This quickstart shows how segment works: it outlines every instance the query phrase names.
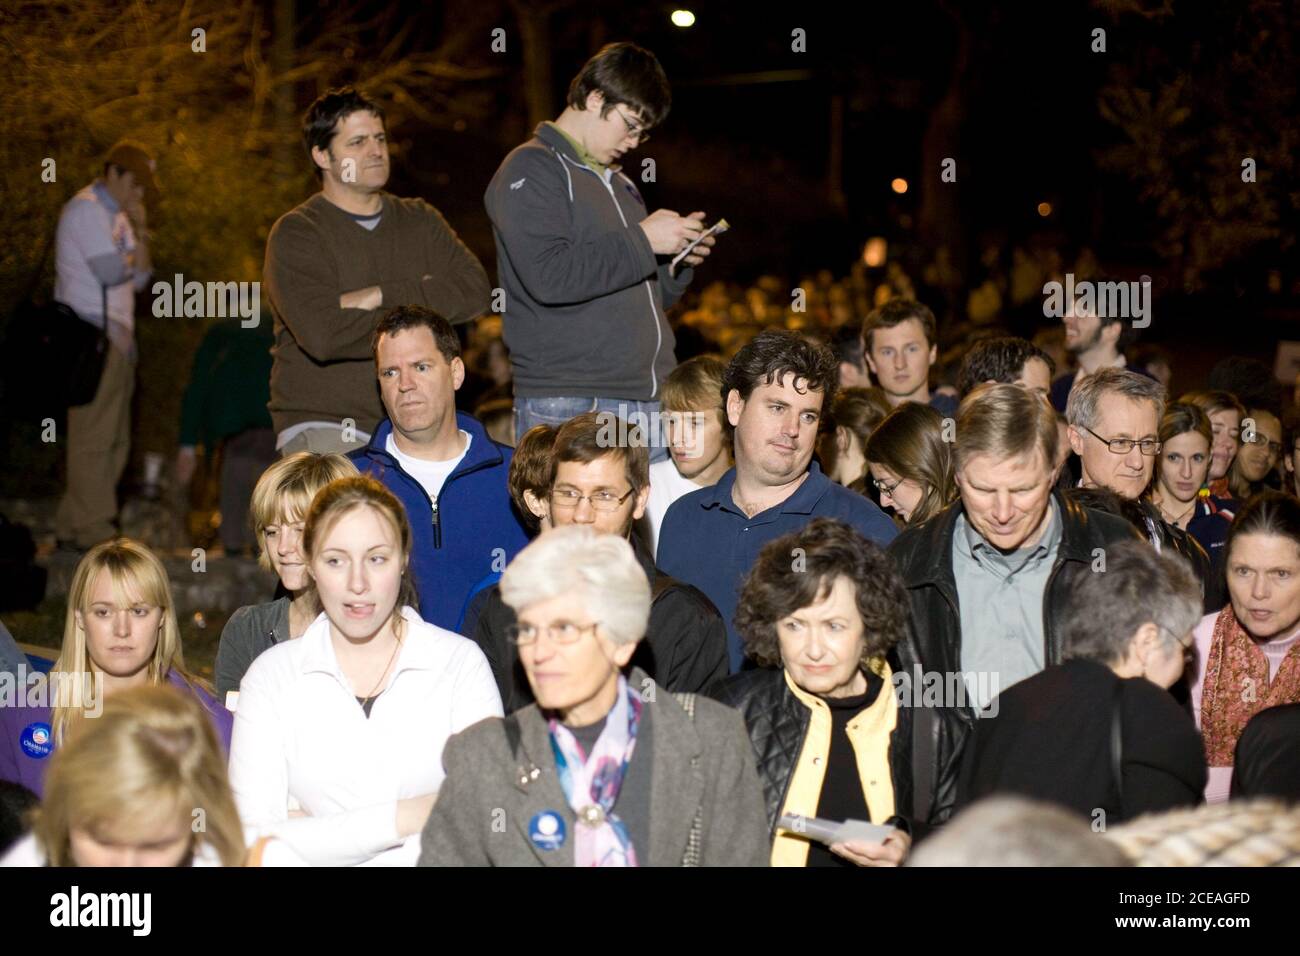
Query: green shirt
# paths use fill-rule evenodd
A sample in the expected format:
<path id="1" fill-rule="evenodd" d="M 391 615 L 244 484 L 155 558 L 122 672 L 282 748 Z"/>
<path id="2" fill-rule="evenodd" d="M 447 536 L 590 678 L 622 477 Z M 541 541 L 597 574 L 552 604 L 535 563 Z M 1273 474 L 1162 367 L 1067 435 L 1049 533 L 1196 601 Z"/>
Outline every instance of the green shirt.
<path id="1" fill-rule="evenodd" d="M 583 163 L 603 177 L 608 167 L 604 164 L 599 163 L 581 144 L 553 121 L 545 121 L 547 125 L 552 127 L 563 136 L 571 144 Z"/>

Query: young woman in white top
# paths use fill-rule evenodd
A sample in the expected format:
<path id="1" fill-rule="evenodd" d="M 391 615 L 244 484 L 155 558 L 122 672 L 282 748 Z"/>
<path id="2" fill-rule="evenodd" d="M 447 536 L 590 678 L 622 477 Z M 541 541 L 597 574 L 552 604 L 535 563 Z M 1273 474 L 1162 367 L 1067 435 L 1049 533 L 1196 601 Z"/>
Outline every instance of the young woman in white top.
<path id="1" fill-rule="evenodd" d="M 318 493 L 307 512 L 302 545 L 323 611 L 299 640 L 279 644 L 255 659 L 242 681 L 231 748 L 230 777 L 242 818 L 255 832 L 278 836 L 312 865 L 414 865 L 419 851 L 419 835 L 443 780 L 442 751 L 448 737 L 484 718 L 503 715 L 500 698 L 487 661 L 474 642 L 424 622 L 412 606 L 416 602 L 408 571 L 411 534 L 402 504 L 385 488 L 371 478 L 355 477 L 333 481 Z"/>

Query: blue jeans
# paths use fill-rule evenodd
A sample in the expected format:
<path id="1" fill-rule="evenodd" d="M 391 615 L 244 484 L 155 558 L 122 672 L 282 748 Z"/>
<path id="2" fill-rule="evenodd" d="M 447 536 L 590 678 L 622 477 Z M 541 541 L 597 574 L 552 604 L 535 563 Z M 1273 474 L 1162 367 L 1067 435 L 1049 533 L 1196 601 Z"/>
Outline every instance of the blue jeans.
<path id="1" fill-rule="evenodd" d="M 611 398 L 565 397 L 516 397 L 513 410 L 516 442 L 532 427 L 544 424 L 558 427 L 577 415 L 592 412 L 610 412 L 643 429 L 648 438 L 651 463 L 668 459 L 668 452 L 660 417 L 661 407 L 658 401 L 639 401 Z"/>

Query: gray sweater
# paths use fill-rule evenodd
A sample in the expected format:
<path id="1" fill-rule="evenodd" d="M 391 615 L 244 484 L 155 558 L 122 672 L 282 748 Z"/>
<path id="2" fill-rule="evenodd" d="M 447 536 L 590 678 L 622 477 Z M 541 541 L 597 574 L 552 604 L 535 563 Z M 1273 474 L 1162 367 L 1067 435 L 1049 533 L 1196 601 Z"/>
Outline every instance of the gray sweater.
<path id="1" fill-rule="evenodd" d="M 497 248 L 499 285 L 505 292 L 503 331 L 513 367 L 515 395 L 525 397 L 604 397 L 644 401 L 657 399 L 662 381 L 675 366 L 675 339 L 665 316 L 694 276 L 689 266 L 670 277 L 666 257 L 657 257 L 639 223 L 649 212 L 632 179 L 617 171 L 607 181 L 583 163 L 562 133 L 543 123 L 532 139 L 513 150 L 501 164 L 484 197 Z"/>
<path id="2" fill-rule="evenodd" d="M 732 708 L 702 697 L 696 699 L 693 721 L 672 696 L 635 667 L 628 679 L 631 687 L 648 689 L 647 711 L 654 726 L 649 767 L 636 768 L 636 753 L 624 785 L 648 787 L 649 807 L 648 835 L 637 849 L 640 866 L 681 866 L 694 817 L 702 814 L 701 864 L 705 866 L 768 866 L 770 844 L 762 796 L 747 733 L 739 714 Z M 420 866 L 574 866 L 572 833 L 578 824 L 559 783 L 544 716 L 535 703 L 516 713 L 520 726 L 519 758 L 512 757 L 501 718 L 488 718 L 450 738 L 442 755 L 447 776 L 422 835 Z M 529 838 L 530 823 L 540 814 L 548 811 L 563 817 L 568 837 L 557 849 L 543 850 Z"/>
<path id="3" fill-rule="evenodd" d="M 244 675 L 255 658 L 264 651 L 289 638 L 289 619 L 290 597 L 283 597 L 269 603 L 238 608 L 228 620 L 222 632 L 215 664 L 215 680 L 219 701 L 224 704 L 228 691 L 238 691 Z"/>

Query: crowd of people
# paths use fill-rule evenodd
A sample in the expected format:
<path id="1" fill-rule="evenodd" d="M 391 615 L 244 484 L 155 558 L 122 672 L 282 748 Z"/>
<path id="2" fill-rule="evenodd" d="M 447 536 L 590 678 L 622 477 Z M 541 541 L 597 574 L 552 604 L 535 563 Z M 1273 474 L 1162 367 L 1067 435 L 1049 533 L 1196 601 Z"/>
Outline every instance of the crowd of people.
<path id="1" fill-rule="evenodd" d="M 812 297 L 823 324 L 791 323 L 773 296 L 753 298 L 746 323 L 712 322 L 708 350 L 679 357 L 668 316 L 712 251 L 702 212 L 650 211 L 617 162 L 668 114 L 669 88 L 654 55 L 628 43 L 602 49 L 572 82 L 565 111 L 504 159 L 484 198 L 497 243 L 502 334 L 463 341 L 455 326 L 490 310 L 488 274 L 431 205 L 382 191 L 389 172 L 383 109 L 353 88 L 328 92 L 308 110 L 303 132 L 322 190 L 279 220 L 268 238 L 265 278 L 274 325 L 269 407 L 278 455 L 246 495 L 259 560 L 278 577 L 278 594 L 232 615 L 222 635 L 212 688 L 186 669 L 166 570 L 146 546 L 70 519 L 68 541 L 89 543 L 71 583 L 62 647 L 49 675 L 30 682 L 16 645 L 0 643 L 0 669 L 30 691 L 0 712 L 0 804 L 9 865 L 882 866 L 970 863 L 1129 865 L 1233 813 L 1269 825 L 1257 862 L 1300 859 L 1300 421 L 1245 361 L 1227 361 L 1202 388 L 1173 399 L 1158 365 L 1132 363 L 1129 321 L 1074 302 L 1059 323 L 1061 351 L 1012 335 L 971 336 L 949 357 L 942 324 L 899 270 L 872 291 Z M 115 166 L 113 186 L 73 200 L 127 220 L 131 170 Z M 994 278 L 972 289 L 970 315 L 1004 296 L 1022 305 L 1031 261 L 1002 289 Z M 118 249 L 117 289 L 144 269 L 143 229 Z M 963 286 L 939 256 L 924 286 L 944 290 L 943 316 Z M 473 378 L 492 423 L 457 407 Z"/>

